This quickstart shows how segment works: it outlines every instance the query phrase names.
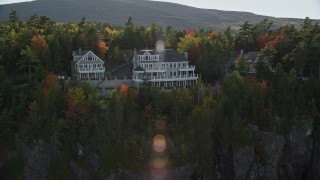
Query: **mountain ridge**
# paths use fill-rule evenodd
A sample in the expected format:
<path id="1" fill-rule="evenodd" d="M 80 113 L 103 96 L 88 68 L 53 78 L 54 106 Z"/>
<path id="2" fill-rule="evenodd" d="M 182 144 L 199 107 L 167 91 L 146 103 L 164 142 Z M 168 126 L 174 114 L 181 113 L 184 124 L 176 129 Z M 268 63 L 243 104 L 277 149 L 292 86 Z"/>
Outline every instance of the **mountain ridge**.
<path id="1" fill-rule="evenodd" d="M 99 22 L 103 22 L 119 26 L 123 26 L 131 15 L 135 24 L 140 25 L 147 26 L 154 22 L 165 27 L 169 25 L 176 29 L 184 29 L 193 28 L 198 29 L 202 28 L 207 29 L 211 28 L 218 31 L 222 31 L 229 26 L 236 30 L 246 21 L 255 22 L 261 21 L 262 19 L 267 18 L 274 22 L 275 26 L 280 26 L 288 23 L 293 24 L 302 24 L 304 19 L 288 18 L 277 18 L 268 16 L 258 15 L 249 12 L 231 11 L 225 11 L 213 9 L 204 9 L 178 4 L 166 2 L 142 0 L 92 0 L 88 1 L 84 0 L 39 0 L 35 1 L 12 4 L 0 5 L 0 17 L 5 20 L 7 19 L 11 10 L 16 10 L 20 18 L 25 21 L 30 15 L 35 14 L 48 16 L 56 21 L 65 22 L 79 22 L 83 16 L 88 21 Z"/>

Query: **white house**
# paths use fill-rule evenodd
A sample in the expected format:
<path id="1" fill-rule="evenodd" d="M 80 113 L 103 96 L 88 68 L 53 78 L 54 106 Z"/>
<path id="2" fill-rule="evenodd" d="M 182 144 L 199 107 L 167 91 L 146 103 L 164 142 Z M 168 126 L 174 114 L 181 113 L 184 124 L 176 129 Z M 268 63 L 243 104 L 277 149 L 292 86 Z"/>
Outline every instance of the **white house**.
<path id="1" fill-rule="evenodd" d="M 105 75 L 105 71 L 104 62 L 97 56 L 91 51 L 83 51 L 80 49 L 77 51 L 73 51 L 73 60 L 71 63 L 71 65 L 73 69 L 73 74 L 75 74 L 78 80 L 100 79 L 104 79 Z"/>
<path id="2" fill-rule="evenodd" d="M 195 72 L 195 66 L 188 65 L 188 60 L 182 55 L 171 49 L 165 49 L 161 52 L 154 50 L 146 50 L 134 51 L 133 64 L 133 73 L 132 78 L 134 87 L 139 87 L 141 83 L 145 81 L 150 82 L 152 86 L 161 87 L 184 87 L 188 86 L 197 82 L 198 76 Z"/>
<path id="3" fill-rule="evenodd" d="M 252 51 L 245 54 L 244 55 L 240 54 L 240 58 L 241 57 L 245 60 L 248 65 L 248 70 L 245 72 L 249 75 L 255 75 L 257 72 L 256 67 L 258 62 L 259 52 L 255 51 Z M 269 62 L 269 61 L 268 57 L 264 57 L 262 61 L 272 72 L 274 71 Z"/>

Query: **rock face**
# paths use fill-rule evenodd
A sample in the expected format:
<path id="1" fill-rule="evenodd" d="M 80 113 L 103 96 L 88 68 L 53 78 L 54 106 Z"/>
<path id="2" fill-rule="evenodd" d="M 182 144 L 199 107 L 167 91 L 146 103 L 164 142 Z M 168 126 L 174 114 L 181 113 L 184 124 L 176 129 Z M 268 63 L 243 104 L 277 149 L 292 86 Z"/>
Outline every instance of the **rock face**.
<path id="1" fill-rule="evenodd" d="M 24 179 L 29 180 L 40 179 L 38 180 L 47 179 L 49 172 L 51 155 L 49 147 L 41 140 L 38 141 L 33 150 L 30 149 L 27 145 L 22 142 L 17 138 L 17 144 L 18 148 L 21 153 L 24 163 Z"/>
<path id="2" fill-rule="evenodd" d="M 308 179 L 320 179 L 320 144 L 319 142 L 315 142 L 313 152 L 313 156 L 311 160 L 310 165 L 311 167 L 309 169 L 308 176 L 309 174 Z"/>
<path id="3" fill-rule="evenodd" d="M 284 138 L 278 135 L 274 132 L 265 132 L 261 131 L 255 126 L 250 126 L 251 130 L 257 140 L 256 139 L 257 143 L 256 147 L 251 146 L 235 149 L 233 154 L 234 158 L 235 175 L 235 179 L 243 180 L 244 179 L 258 179 L 262 177 L 266 179 L 279 179 L 277 174 L 278 164 L 282 155 L 282 151 L 284 143 Z"/>
<path id="4" fill-rule="evenodd" d="M 284 143 L 284 138 L 280 135 L 278 135 L 274 132 L 266 132 L 260 131 L 256 128 L 252 128 L 252 131 L 254 135 L 257 139 L 258 147 L 261 149 L 256 149 L 256 152 L 260 150 L 260 161 L 256 162 L 257 171 L 253 170 L 252 170 L 250 179 L 251 178 L 255 179 L 260 177 L 264 177 L 267 179 L 279 179 L 277 175 L 278 164 L 282 155 L 282 151 Z"/>
<path id="5" fill-rule="evenodd" d="M 16 152 L 14 151 L 8 151 L 2 150 L 3 151 L 5 152 L 1 152 L 1 150 L 0 151 L 0 169 L 3 168 L 10 159 L 16 155 Z"/>
<path id="6" fill-rule="evenodd" d="M 267 132 L 260 130 L 257 126 L 249 125 L 249 129 L 254 137 L 254 143 L 250 146 L 235 148 L 230 146 L 218 149 L 215 153 L 217 161 L 216 167 L 211 171 L 214 175 L 215 179 L 233 179 L 237 180 L 256 179 L 268 179 L 272 180 L 283 179 L 305 179 L 309 180 L 320 179 L 320 142 L 316 141 L 313 135 L 313 120 L 310 118 L 305 118 L 296 125 L 289 128 L 281 134 L 274 131 Z M 60 143 L 58 137 L 54 136 L 50 139 L 50 143 L 45 143 L 40 139 L 32 148 L 21 141 L 17 135 L 16 141 L 17 151 L 10 153 L 5 153 L 4 157 L 0 162 L 0 168 L 4 166 L 14 155 L 20 154 L 24 162 L 23 175 L 24 179 L 29 180 L 37 179 L 38 180 L 47 179 L 50 171 L 50 159 L 61 158 L 61 153 L 57 147 Z M 85 170 L 75 162 L 69 159 L 69 166 L 75 180 L 89 180 L 102 168 L 99 155 L 90 151 L 87 163 L 91 166 L 90 170 Z M 197 177 L 196 165 L 190 164 L 179 167 L 170 167 L 170 179 L 206 179 L 202 177 Z M 136 174 L 128 170 L 122 170 L 105 177 L 105 179 L 118 179 L 120 175 L 124 175 L 129 179 L 150 179 L 147 172 L 140 174 Z"/>
<path id="7" fill-rule="evenodd" d="M 253 135 L 256 139 L 255 145 L 253 146 L 239 148 L 234 150 L 233 154 L 235 173 L 234 179 L 259 179 L 259 178 L 276 180 L 274 179 L 319 179 L 320 166 L 319 153 L 315 153 L 316 150 L 320 153 L 319 144 L 314 145 L 314 141 L 312 135 L 313 120 L 309 118 L 299 125 L 294 126 L 289 129 L 286 136 L 280 135 L 275 132 L 265 132 L 260 130 L 255 126 L 249 126 Z M 311 173 L 309 171 L 310 166 L 312 167 Z M 313 155 L 313 159 L 311 159 L 312 153 Z M 309 174 L 312 174 L 312 178 Z"/>
<path id="8" fill-rule="evenodd" d="M 95 153 L 90 153 L 89 156 L 89 163 L 94 171 L 97 172 L 100 168 L 99 156 Z"/>
<path id="9" fill-rule="evenodd" d="M 234 157 L 235 176 L 235 179 L 237 180 L 241 180 L 249 178 L 247 177 L 247 173 L 251 167 L 252 166 L 255 154 L 253 146 L 249 146 L 251 147 L 238 148 L 240 149 L 235 150 L 233 155 Z"/>
<path id="10" fill-rule="evenodd" d="M 174 170 L 174 179 L 181 180 L 179 179 L 184 180 L 191 180 L 193 175 L 195 174 L 195 167 L 192 165 L 185 165 L 187 166 L 179 167 L 175 167 Z"/>
<path id="11" fill-rule="evenodd" d="M 312 152 L 314 141 L 311 135 L 313 130 L 312 127 L 313 127 L 312 123 L 313 123 L 312 119 L 307 119 L 298 126 L 291 127 L 287 136 L 283 150 L 283 155 L 280 163 L 279 174 L 280 179 L 305 179 L 308 168 L 308 165 L 311 159 Z"/>
<path id="12" fill-rule="evenodd" d="M 87 180 L 91 179 L 90 174 L 87 172 L 83 170 L 79 167 L 78 166 L 75 162 L 71 161 L 69 163 L 70 169 L 71 169 L 74 176 L 76 180 Z"/>

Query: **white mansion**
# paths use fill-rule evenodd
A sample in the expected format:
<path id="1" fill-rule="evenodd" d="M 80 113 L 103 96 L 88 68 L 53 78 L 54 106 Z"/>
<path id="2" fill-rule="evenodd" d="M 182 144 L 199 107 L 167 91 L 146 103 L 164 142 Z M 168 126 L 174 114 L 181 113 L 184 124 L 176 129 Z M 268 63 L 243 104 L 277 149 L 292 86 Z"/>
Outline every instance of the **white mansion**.
<path id="1" fill-rule="evenodd" d="M 129 86 L 132 86 L 138 88 L 144 82 L 148 82 L 153 86 L 165 88 L 176 87 L 186 87 L 196 83 L 199 76 L 195 74 L 195 66 L 190 66 L 186 57 L 171 49 L 164 49 L 163 51 L 159 52 L 155 50 L 144 50 L 136 51 L 135 49 L 128 62 L 129 68 L 127 68 L 129 71 L 126 77 L 132 77 L 132 79 L 126 79 L 122 82 Z M 119 86 L 121 79 L 116 79 L 114 80 L 105 78 L 105 69 L 103 61 L 91 51 L 82 51 L 80 49 L 77 51 L 73 51 L 73 59 L 71 63 L 73 76 L 74 76 L 79 80 L 98 80 L 103 82 L 99 83 L 101 89 Z M 132 57 L 132 63 L 130 62 Z M 89 81 L 92 83 L 95 81 Z"/>
<path id="2" fill-rule="evenodd" d="M 105 75 L 105 71 L 104 62 L 97 56 L 91 51 L 83 51 L 80 49 L 77 51 L 73 51 L 73 60 L 71 63 L 72 69 L 73 69 L 72 73 L 76 76 L 78 80 L 82 80 L 99 79 L 104 79 Z"/>
<path id="3" fill-rule="evenodd" d="M 196 83 L 198 77 L 195 73 L 195 66 L 188 65 L 188 60 L 182 55 L 171 49 L 165 49 L 161 52 L 154 50 L 140 50 L 138 53 L 135 49 L 133 59 L 133 73 L 132 78 L 134 87 L 139 87 L 142 82 L 146 81 L 150 82 L 152 86 L 161 87 L 185 87 L 190 85 Z"/>

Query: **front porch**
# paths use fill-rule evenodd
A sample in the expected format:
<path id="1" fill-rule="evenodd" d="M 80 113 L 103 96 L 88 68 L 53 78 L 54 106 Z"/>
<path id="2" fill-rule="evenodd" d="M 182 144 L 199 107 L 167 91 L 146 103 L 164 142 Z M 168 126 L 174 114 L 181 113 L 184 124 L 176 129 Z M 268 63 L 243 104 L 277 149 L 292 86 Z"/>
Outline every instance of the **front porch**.
<path id="1" fill-rule="evenodd" d="M 155 76 L 148 79 L 146 81 L 149 83 L 154 87 L 159 87 L 168 88 L 181 87 L 185 88 L 192 85 L 197 83 L 198 76 L 196 75 L 187 75 L 183 76 L 167 76 L 159 77 Z M 135 87 L 139 88 L 139 87 L 145 80 L 141 79 L 141 77 L 137 76 L 135 76 L 132 78 L 134 86 Z"/>
<path id="2" fill-rule="evenodd" d="M 82 72 L 78 73 L 78 80 L 100 80 L 105 78 L 105 73 L 103 72 L 89 72 L 81 73 Z"/>

